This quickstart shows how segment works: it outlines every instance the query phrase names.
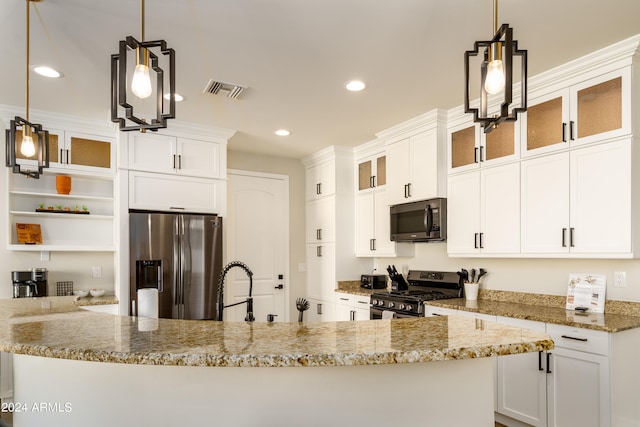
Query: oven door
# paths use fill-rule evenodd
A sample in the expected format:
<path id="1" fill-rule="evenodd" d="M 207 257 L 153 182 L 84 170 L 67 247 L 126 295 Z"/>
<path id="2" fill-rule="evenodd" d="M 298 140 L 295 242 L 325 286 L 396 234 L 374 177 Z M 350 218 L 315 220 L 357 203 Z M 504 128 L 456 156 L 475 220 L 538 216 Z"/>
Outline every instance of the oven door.
<path id="1" fill-rule="evenodd" d="M 370 307 L 370 320 L 382 319 L 382 313 L 384 310 L 377 308 Z M 410 314 L 394 312 L 394 318 L 410 318 L 417 317 L 420 315 L 416 314 L 414 315 Z"/>

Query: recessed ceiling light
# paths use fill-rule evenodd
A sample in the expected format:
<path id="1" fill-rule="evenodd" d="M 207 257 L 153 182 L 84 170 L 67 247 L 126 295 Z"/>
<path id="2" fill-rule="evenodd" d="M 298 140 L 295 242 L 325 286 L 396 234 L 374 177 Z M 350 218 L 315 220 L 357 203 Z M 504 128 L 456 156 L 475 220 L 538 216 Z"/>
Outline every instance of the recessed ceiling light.
<path id="1" fill-rule="evenodd" d="M 185 98 L 181 95 L 177 93 L 174 94 L 175 100 L 176 102 L 180 102 L 184 100 Z M 170 94 L 168 93 L 167 92 L 164 96 L 164 97 L 166 100 L 170 100 Z"/>
<path id="2" fill-rule="evenodd" d="M 47 77 L 54 78 L 59 78 L 63 76 L 63 74 L 59 71 L 47 66 L 34 66 L 33 69 L 37 74 Z"/>
<path id="3" fill-rule="evenodd" d="M 284 129 L 280 129 L 275 131 L 275 134 L 279 136 L 286 136 L 290 135 L 290 132 L 288 130 Z"/>
<path id="4" fill-rule="evenodd" d="M 347 90 L 352 91 L 359 91 L 363 90 L 366 86 L 364 82 L 358 80 L 354 80 L 349 82 L 345 86 Z"/>

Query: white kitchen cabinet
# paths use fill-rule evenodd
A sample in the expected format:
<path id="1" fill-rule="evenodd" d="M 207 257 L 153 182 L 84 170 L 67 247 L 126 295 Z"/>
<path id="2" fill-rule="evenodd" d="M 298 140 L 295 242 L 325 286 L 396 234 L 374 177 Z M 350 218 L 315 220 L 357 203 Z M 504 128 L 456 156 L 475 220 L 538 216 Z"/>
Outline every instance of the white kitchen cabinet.
<path id="1" fill-rule="evenodd" d="M 375 188 L 386 186 L 386 154 L 378 154 L 367 158 L 357 160 L 357 191 L 364 191 Z"/>
<path id="2" fill-rule="evenodd" d="M 129 171 L 129 209 L 207 213 L 221 213 L 222 204 L 226 199 L 226 182 L 222 180 L 171 175 L 167 174 Z"/>
<path id="3" fill-rule="evenodd" d="M 327 197 L 308 202 L 306 211 L 307 219 L 306 233 L 307 235 L 306 239 L 307 243 L 322 242 L 335 242 L 336 238 L 336 232 L 335 228 L 336 224 L 336 197 Z"/>
<path id="4" fill-rule="evenodd" d="M 503 356 L 497 358 L 497 377 L 496 385 L 497 389 L 496 412 L 532 426 L 543 427 L 547 425 L 547 391 L 546 356 L 543 352 Z M 546 327 L 545 323 L 527 320 L 503 317 L 499 316 L 496 320 L 500 323 L 545 333 Z"/>
<path id="5" fill-rule="evenodd" d="M 438 126 L 403 139 L 394 141 L 387 144 L 387 181 L 388 203 L 392 205 L 432 198 L 445 196 L 446 184 L 446 177 L 444 167 L 444 161 L 446 154 L 443 131 Z"/>
<path id="6" fill-rule="evenodd" d="M 547 417 L 549 427 L 557 427 L 579 425 L 583 426 L 606 427 L 611 426 L 610 373 L 609 361 L 610 347 L 610 335 L 604 332 L 559 325 L 547 324 L 547 332 L 555 342 L 555 349 L 547 352 L 547 400 L 548 406 Z"/>
<path id="7" fill-rule="evenodd" d="M 128 169 L 132 170 L 198 177 L 211 178 L 223 178 L 222 172 L 226 164 L 226 149 L 224 145 L 215 142 L 203 141 L 180 137 L 169 136 L 160 134 L 138 133 L 130 133 L 128 141 Z"/>
<path id="8" fill-rule="evenodd" d="M 307 299 L 310 304 L 309 310 L 305 311 L 303 315 L 303 321 L 311 323 L 318 322 L 336 321 L 336 307 L 334 302 L 332 299 L 322 300 L 311 298 Z"/>
<path id="9" fill-rule="evenodd" d="M 336 320 L 341 321 L 370 320 L 370 297 L 361 295 L 341 293 L 336 293 Z"/>
<path id="10" fill-rule="evenodd" d="M 313 166 L 309 166 L 306 171 L 306 190 L 307 200 L 314 200 L 326 196 L 332 195 L 336 193 L 336 163 L 332 159 Z"/>
<path id="11" fill-rule="evenodd" d="M 458 310 L 454 309 L 436 306 L 425 304 L 424 308 L 425 310 L 425 317 L 442 316 L 454 315 L 458 314 Z"/>
<path id="12" fill-rule="evenodd" d="M 521 135 L 523 156 L 537 155 L 571 147 L 612 139 L 631 134 L 632 109 L 631 104 L 632 89 L 631 82 L 631 67 L 627 67 L 607 72 L 585 80 L 573 79 L 572 84 L 561 89 L 556 88 L 551 92 L 532 96 L 527 112 L 522 117 L 522 130 Z"/>
<path id="13" fill-rule="evenodd" d="M 630 139 L 581 148 L 528 160 L 522 162 L 522 253 L 527 254 L 570 254 L 615 256 L 629 256 L 632 252 L 632 152 Z M 607 218 L 606 226 L 603 230 L 603 218 Z"/>
<path id="14" fill-rule="evenodd" d="M 398 243 L 390 240 L 390 214 L 386 191 L 382 191 L 372 192 L 356 195 L 355 211 L 356 255 L 359 257 L 384 257 L 413 256 L 415 252 L 415 245 L 411 243 Z"/>
<path id="15" fill-rule="evenodd" d="M 448 197 L 448 231 L 447 250 L 450 255 L 499 254 L 514 254 L 520 252 L 520 163 L 508 164 L 449 176 Z"/>
<path id="16" fill-rule="evenodd" d="M 330 146 L 303 159 L 306 170 L 306 190 L 306 234 L 307 248 L 306 252 L 307 268 L 306 297 L 314 299 L 334 302 L 334 291 L 339 280 L 352 280 L 359 278 L 361 274 L 372 270 L 372 261 L 356 257 L 355 243 L 354 182 L 354 152 L 349 148 Z"/>
<path id="17" fill-rule="evenodd" d="M 497 164 L 519 160 L 519 147 L 520 123 L 511 121 L 503 123 L 486 135 L 479 124 L 474 124 L 467 114 L 463 119 L 454 120 L 454 124 L 448 130 L 448 173 L 456 173 L 486 167 L 493 166 Z"/>

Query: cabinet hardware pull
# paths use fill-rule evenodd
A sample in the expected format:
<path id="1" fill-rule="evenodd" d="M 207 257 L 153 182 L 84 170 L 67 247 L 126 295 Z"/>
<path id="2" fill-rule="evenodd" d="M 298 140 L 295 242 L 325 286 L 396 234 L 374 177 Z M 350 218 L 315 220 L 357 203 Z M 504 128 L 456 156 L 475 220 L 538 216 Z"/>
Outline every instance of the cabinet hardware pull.
<path id="1" fill-rule="evenodd" d="M 355 321 L 355 311 L 351 310 L 350 313 L 350 321 Z"/>
<path id="2" fill-rule="evenodd" d="M 435 313 L 431 313 L 432 316 L 443 316 L 441 314 Z"/>
<path id="3" fill-rule="evenodd" d="M 316 186 L 316 193 L 317 195 L 321 195 L 322 193 L 321 187 L 321 183 L 317 183 Z"/>
<path id="4" fill-rule="evenodd" d="M 173 169 L 176 169 L 176 156 L 174 153 L 173 158 Z"/>
<path id="5" fill-rule="evenodd" d="M 561 335 L 562 338 L 567 339 L 584 342 L 586 342 L 589 340 L 586 338 L 579 338 L 565 335 Z"/>
<path id="6" fill-rule="evenodd" d="M 474 233 L 474 248 L 477 249 L 478 249 L 478 237 L 479 233 Z"/>
<path id="7" fill-rule="evenodd" d="M 551 369 L 550 368 L 550 361 L 551 353 L 547 353 L 546 358 L 547 368 L 546 373 L 548 374 L 552 373 Z"/>
<path id="8" fill-rule="evenodd" d="M 374 188 L 377 187 L 377 176 L 373 176 L 372 178 L 373 182 L 373 186 Z"/>
<path id="9" fill-rule="evenodd" d="M 566 247 L 566 234 L 567 228 L 562 228 L 562 247 Z"/>
<path id="10" fill-rule="evenodd" d="M 539 367 L 538 366 L 539 371 L 543 371 L 544 370 L 542 366 L 542 351 L 539 351 L 538 357 Z"/>
<path id="11" fill-rule="evenodd" d="M 371 251 L 375 251 L 376 250 L 376 246 L 375 243 L 376 239 L 370 239 L 370 249 Z"/>
<path id="12" fill-rule="evenodd" d="M 575 247 L 574 238 L 574 228 L 572 227 L 569 229 L 570 233 L 570 237 L 569 241 L 570 247 Z"/>
<path id="13" fill-rule="evenodd" d="M 322 315 L 323 314 L 322 311 L 322 303 L 318 303 L 317 306 L 317 313 L 318 315 Z"/>
<path id="14" fill-rule="evenodd" d="M 482 249 L 483 247 L 483 234 L 485 234 L 481 232 L 480 234 L 479 232 L 479 248 Z"/>
<path id="15" fill-rule="evenodd" d="M 408 198 L 411 198 L 411 183 L 408 183 L 407 186 L 407 190 Z"/>
<path id="16" fill-rule="evenodd" d="M 322 252 L 321 248 L 322 248 L 321 246 L 317 246 L 317 257 L 322 257 Z"/>
<path id="17" fill-rule="evenodd" d="M 316 239 L 318 240 L 322 240 L 321 231 L 323 230 L 320 228 L 318 229 L 317 230 L 316 235 Z"/>
<path id="18" fill-rule="evenodd" d="M 570 140 L 575 140 L 574 135 L 574 127 L 575 123 L 574 121 L 570 121 L 569 130 L 570 136 Z"/>
<path id="19" fill-rule="evenodd" d="M 474 150 L 474 163 L 478 163 L 478 149 L 477 146 Z"/>
<path id="20" fill-rule="evenodd" d="M 369 301 L 364 301 L 360 300 L 362 301 L 357 301 L 357 303 L 369 305 Z"/>
<path id="21" fill-rule="evenodd" d="M 407 198 L 408 197 L 407 193 L 408 189 L 407 188 L 407 184 L 405 184 L 404 187 L 404 198 Z"/>
<path id="22" fill-rule="evenodd" d="M 178 169 L 181 169 L 181 155 L 178 155 Z"/>
<path id="23" fill-rule="evenodd" d="M 562 142 L 567 142 L 566 137 L 566 123 L 563 123 L 562 126 Z"/>
<path id="24" fill-rule="evenodd" d="M 486 153 L 484 156 L 485 157 L 483 161 L 483 159 L 484 146 L 480 146 L 480 150 L 479 157 L 480 162 L 486 161 Z"/>
<path id="25" fill-rule="evenodd" d="M 284 287 L 284 285 L 283 284 L 279 284 L 279 285 L 274 287 L 274 289 L 283 289 Z"/>
<path id="26" fill-rule="evenodd" d="M 59 158 L 59 163 L 64 164 L 63 155 L 63 151 L 62 149 L 58 150 L 60 151 Z"/>
<path id="27" fill-rule="evenodd" d="M 170 207 L 170 210 L 185 210 L 185 208 L 183 207 Z"/>
<path id="28" fill-rule="evenodd" d="M 339 299 L 344 301 L 348 301 L 349 299 L 348 298 L 344 298 L 340 297 Z"/>
<path id="29" fill-rule="evenodd" d="M 66 151 L 66 164 L 70 164 L 70 158 L 69 149 L 64 150 Z"/>

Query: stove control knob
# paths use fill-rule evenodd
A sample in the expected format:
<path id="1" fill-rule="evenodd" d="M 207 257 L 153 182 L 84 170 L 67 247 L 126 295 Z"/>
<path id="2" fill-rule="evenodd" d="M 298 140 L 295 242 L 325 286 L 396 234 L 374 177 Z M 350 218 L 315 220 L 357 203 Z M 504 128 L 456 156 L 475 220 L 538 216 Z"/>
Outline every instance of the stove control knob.
<path id="1" fill-rule="evenodd" d="M 374 306 L 378 305 L 377 304 L 377 300 L 373 299 L 371 301 L 371 305 Z"/>
<path id="2" fill-rule="evenodd" d="M 406 311 L 407 310 L 408 311 L 412 311 L 412 306 L 408 304 L 405 306 Z"/>
<path id="3" fill-rule="evenodd" d="M 388 303 L 388 308 L 393 308 L 395 305 L 395 303 L 391 302 Z"/>
<path id="4" fill-rule="evenodd" d="M 400 304 L 398 308 L 401 310 L 404 310 L 405 309 L 405 305 L 404 304 Z"/>

